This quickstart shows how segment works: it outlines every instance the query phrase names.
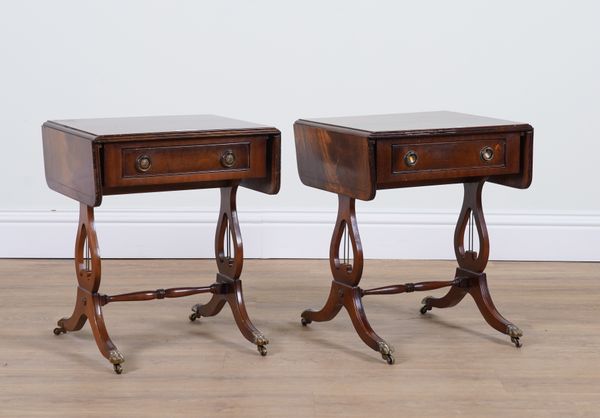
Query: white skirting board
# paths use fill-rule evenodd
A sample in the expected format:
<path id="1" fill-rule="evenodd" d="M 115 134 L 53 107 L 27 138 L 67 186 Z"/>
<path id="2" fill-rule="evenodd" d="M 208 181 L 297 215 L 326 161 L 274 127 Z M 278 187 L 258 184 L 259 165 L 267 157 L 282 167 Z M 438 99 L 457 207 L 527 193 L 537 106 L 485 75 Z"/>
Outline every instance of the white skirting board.
<path id="1" fill-rule="evenodd" d="M 102 256 L 106 258 L 211 258 L 214 254 L 214 236 L 217 212 L 169 211 L 126 211 L 104 210 L 100 208 L 96 212 L 96 222 Z M 600 261 L 600 213 L 487 213 L 486 217 L 491 243 L 491 260 L 563 261 Z M 366 212 L 357 214 L 365 259 L 454 259 L 453 236 L 457 213 L 428 211 L 420 213 L 408 212 Z M 240 211 L 239 215 L 244 243 L 245 258 L 328 258 L 329 244 L 336 216 L 336 212 L 258 211 Z M 77 211 L 0 211 L 0 258 L 72 258 L 78 215 Z"/>

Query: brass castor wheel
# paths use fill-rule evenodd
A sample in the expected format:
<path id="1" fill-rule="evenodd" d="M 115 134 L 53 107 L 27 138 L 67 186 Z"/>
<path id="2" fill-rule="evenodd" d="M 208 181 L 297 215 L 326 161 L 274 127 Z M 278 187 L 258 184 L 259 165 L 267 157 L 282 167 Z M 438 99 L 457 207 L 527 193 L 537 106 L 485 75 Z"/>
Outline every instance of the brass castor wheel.
<path id="1" fill-rule="evenodd" d="M 190 314 L 189 319 L 192 323 L 193 322 L 201 316 L 199 315 L 198 314 L 194 312 L 195 313 Z"/>
<path id="2" fill-rule="evenodd" d="M 312 321 L 307 319 L 303 317 L 302 316 L 301 321 L 302 326 L 306 326 L 312 322 Z"/>
<path id="3" fill-rule="evenodd" d="M 395 359 L 392 354 L 388 354 L 386 355 L 382 355 L 382 358 L 388 363 L 386 364 L 393 365 L 395 363 Z"/>
<path id="4" fill-rule="evenodd" d="M 258 352 L 259 352 L 261 356 L 266 356 L 268 351 L 265 345 L 259 345 L 257 346 Z"/>
<path id="5" fill-rule="evenodd" d="M 57 327 L 53 329 L 53 333 L 58 336 L 59 335 L 63 333 L 66 333 L 66 330 L 63 328 Z"/>
<path id="6" fill-rule="evenodd" d="M 123 369 L 121 365 L 122 364 L 114 364 L 113 367 L 116 374 L 122 374 Z"/>
<path id="7" fill-rule="evenodd" d="M 389 345 L 385 342 L 384 341 L 380 341 L 379 343 L 378 341 L 379 348 L 378 352 L 379 351 L 383 359 L 390 365 L 394 364 L 395 363 L 395 359 L 392 354 L 394 351 L 393 347 Z"/>
<path id="8" fill-rule="evenodd" d="M 520 337 L 511 337 L 511 342 L 516 346 L 514 347 L 518 348 L 522 347 L 522 343 L 519 338 Z"/>
<path id="9" fill-rule="evenodd" d="M 508 324 L 506 332 L 511 338 L 511 342 L 515 345 L 515 347 L 519 348 L 523 345 L 522 344 L 519 338 L 523 335 L 523 331 L 516 326 L 512 324 Z"/>

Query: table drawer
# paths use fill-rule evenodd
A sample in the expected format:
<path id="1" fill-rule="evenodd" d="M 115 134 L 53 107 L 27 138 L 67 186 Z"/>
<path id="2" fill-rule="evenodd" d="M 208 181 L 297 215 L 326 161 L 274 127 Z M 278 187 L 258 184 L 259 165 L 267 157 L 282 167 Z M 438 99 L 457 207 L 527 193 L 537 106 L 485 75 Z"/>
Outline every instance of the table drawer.
<path id="1" fill-rule="evenodd" d="M 520 162 L 519 134 L 504 134 L 500 136 L 465 136 L 430 138 L 418 140 L 404 139 L 400 140 L 382 140 L 377 142 L 377 183 L 411 181 L 430 181 L 444 179 L 461 179 L 467 177 L 509 174 L 519 172 Z"/>
<path id="2" fill-rule="evenodd" d="M 151 186 L 209 181 L 230 180 L 261 177 L 266 176 L 266 137 L 253 137 L 251 138 L 235 138 L 159 141 L 153 140 L 122 144 L 105 144 L 104 154 L 104 187 Z"/>

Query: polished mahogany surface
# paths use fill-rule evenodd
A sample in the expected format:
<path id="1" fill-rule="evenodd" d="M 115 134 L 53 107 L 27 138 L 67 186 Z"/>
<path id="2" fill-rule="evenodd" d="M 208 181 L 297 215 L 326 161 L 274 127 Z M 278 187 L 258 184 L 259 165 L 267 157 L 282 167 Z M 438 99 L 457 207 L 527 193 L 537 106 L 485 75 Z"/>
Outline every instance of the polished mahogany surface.
<path id="1" fill-rule="evenodd" d="M 110 338 L 103 318 L 102 307 L 108 303 L 172 298 L 207 293 L 213 294 L 208 303 L 194 305 L 190 320 L 217 315 L 227 303 L 232 310 L 234 319 L 243 336 L 255 345 L 262 356 L 266 355 L 268 340 L 252 323 L 245 308 L 240 277 L 243 263 L 243 244 L 237 214 L 236 194 L 239 186 L 270 194 L 277 194 L 280 183 L 280 132 L 275 128 L 213 115 L 197 115 L 48 121 L 42 125 L 42 134 L 46 180 L 50 188 L 80 202 L 79 226 L 75 246 L 75 264 L 78 283 L 74 309 L 71 316 L 60 319 L 54 331 L 56 335 L 80 330 L 88 320 L 100 352 L 111 362 L 116 373 L 122 373 L 124 357 Z M 208 286 L 197 286 L 138 291 L 115 295 L 99 294 L 101 278 L 101 260 L 94 218 L 94 207 L 100 206 L 104 195 L 180 190 L 201 188 L 221 188 L 221 203 L 214 243 L 218 271 L 216 281 Z"/>
<path id="2" fill-rule="evenodd" d="M 294 128 L 298 169 L 301 180 L 305 185 L 363 200 L 373 200 L 377 189 L 423 186 L 437 184 L 460 183 L 482 179 L 516 188 L 526 188 L 531 184 L 533 153 L 533 128 L 528 124 L 453 112 L 438 111 L 428 112 L 324 118 L 300 119 L 295 122 Z"/>
<path id="3" fill-rule="evenodd" d="M 277 194 L 280 182 L 280 132 L 275 128 L 213 115 L 196 115 L 192 116 L 165 116 L 122 118 L 84 119 L 49 121 L 43 124 L 42 131 L 46 177 L 49 187 L 58 192 L 90 206 L 100 206 L 103 195 L 233 186 L 232 182 L 241 181 L 240 186 L 269 194 Z"/>
<path id="4" fill-rule="evenodd" d="M 134 135 L 156 133 L 166 133 L 212 131 L 230 131 L 249 130 L 253 131 L 266 129 L 275 130 L 272 128 L 258 124 L 215 115 L 187 115 L 165 116 L 110 118 L 77 119 L 48 121 L 47 123 L 77 130 L 97 136 Z"/>
<path id="5" fill-rule="evenodd" d="M 426 132 L 448 133 L 475 130 L 507 130 L 532 129 L 528 124 L 493 118 L 448 111 L 434 111 L 430 112 L 402 113 L 355 116 L 299 119 L 300 121 L 325 125 L 329 125 L 377 134 L 378 133 L 393 133 L 397 135 L 401 133 L 407 135 L 428 133 Z"/>
<path id="6" fill-rule="evenodd" d="M 377 334 L 370 325 L 361 298 L 371 295 L 385 295 L 450 288 L 444 297 L 426 297 L 420 310 L 423 315 L 433 308 L 448 308 L 456 305 L 468 294 L 473 298 L 482 316 L 491 327 L 509 336 L 514 345 L 520 348 L 522 331 L 498 312 L 490 296 L 485 269 L 488 261 L 490 244 L 482 207 L 482 188 L 487 181 L 517 188 L 528 188 L 532 179 L 533 143 L 533 128 L 527 124 L 452 112 L 422 112 L 416 113 L 309 119 L 299 119 L 294 125 L 298 172 L 305 185 L 338 194 L 338 215 L 331 240 L 329 258 L 333 280 L 328 298 L 322 308 L 305 310 L 301 316 L 302 325 L 332 320 L 344 307 L 360 338 L 389 364 L 394 364 L 393 347 Z M 370 289 L 360 288 L 364 258 L 356 214 L 355 199 L 373 200 L 378 189 L 413 187 L 464 182 L 463 205 L 455 228 L 454 247 L 458 265 L 454 279 L 443 281 L 411 282 Z M 415 240 L 413 235 L 399 239 Z"/>

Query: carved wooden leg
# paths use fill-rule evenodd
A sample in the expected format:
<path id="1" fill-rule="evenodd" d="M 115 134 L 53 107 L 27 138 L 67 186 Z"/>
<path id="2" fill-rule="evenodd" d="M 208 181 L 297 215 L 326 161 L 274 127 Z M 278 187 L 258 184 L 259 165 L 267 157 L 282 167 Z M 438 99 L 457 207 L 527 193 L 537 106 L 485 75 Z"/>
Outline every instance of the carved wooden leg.
<path id="1" fill-rule="evenodd" d="M 382 357 L 390 364 L 394 364 L 393 348 L 374 332 L 367 319 L 362 303 L 362 291 L 358 286 L 362 276 L 363 264 L 363 253 L 355 211 L 355 199 L 338 194 L 338 215 L 330 246 L 330 265 L 334 279 L 329 296 L 324 306 L 320 311 L 306 310 L 301 315 L 301 323 L 305 326 L 313 321 L 321 322 L 333 319 L 343 306 L 348 312 L 354 326 L 361 339 L 371 348 L 381 353 Z M 340 258 L 340 245 L 343 239 L 351 247 L 354 258 L 352 265 L 346 257 Z M 345 236 L 345 231 L 347 235 L 347 242 Z"/>
<path id="2" fill-rule="evenodd" d="M 121 365 L 124 361 L 124 358 L 110 338 L 105 325 L 101 307 L 102 305 L 99 295 L 96 293 L 91 296 L 91 299 L 88 303 L 88 316 L 95 340 L 98 347 L 102 354 L 113 364 L 115 372 L 120 375 L 122 371 Z"/>
<path id="3" fill-rule="evenodd" d="M 94 208 L 81 203 L 80 207 L 79 224 L 75 248 L 75 266 L 78 282 L 77 297 L 73 315 L 69 318 L 63 318 L 58 321 L 58 327 L 53 330 L 56 335 L 69 331 L 76 331 L 82 328 L 88 318 L 93 334 L 100 352 L 113 364 L 115 372 L 119 374 L 123 371 L 121 364 L 125 361 L 122 355 L 110 339 L 103 320 L 100 297 L 98 293 L 101 279 L 101 261 L 94 221 Z"/>
<path id="4" fill-rule="evenodd" d="M 304 327 L 314 321 L 318 322 L 322 322 L 331 320 L 338 314 L 342 307 L 343 303 L 338 292 L 338 287 L 334 281 L 331 287 L 330 293 L 326 302 L 322 309 L 318 311 L 311 309 L 305 310 L 301 315 L 301 322 Z"/>
<path id="5" fill-rule="evenodd" d="M 395 360 L 392 354 L 395 349 L 373 331 L 368 321 L 363 307 L 361 289 L 357 287 L 354 287 L 344 290 L 342 297 L 344 302 L 344 306 L 348 312 L 354 326 L 361 339 L 370 347 L 381 354 L 383 359 L 389 364 L 394 364 Z"/>
<path id="6" fill-rule="evenodd" d="M 267 338 L 254 326 L 250 319 L 246 310 L 243 297 L 241 280 L 237 279 L 232 282 L 231 286 L 233 289 L 225 295 L 227 301 L 233 313 L 237 326 L 246 339 L 257 345 L 257 349 L 262 356 L 266 356 L 267 352 L 266 346 L 269 342 Z"/>
<path id="7" fill-rule="evenodd" d="M 475 301 L 482 315 L 488 324 L 500 332 L 509 335 L 513 343 L 517 347 L 521 347 L 522 345 L 520 338 L 523 334 L 522 330 L 506 319 L 498 312 L 492 300 L 485 275 L 479 278 L 477 284 L 469 288 L 469 292 Z"/>
<path id="8" fill-rule="evenodd" d="M 205 304 L 197 304 L 192 307 L 193 312 L 190 316 L 190 320 L 193 321 L 201 317 L 208 317 L 217 315 L 222 309 L 226 302 L 221 295 L 213 295 L 209 302 Z"/>
<path id="9" fill-rule="evenodd" d="M 439 298 L 427 297 L 422 300 L 423 307 L 421 309 L 421 313 L 424 314 L 433 307 L 440 308 L 445 308 L 452 307 L 458 304 L 464 297 L 468 293 L 466 289 L 459 288 L 453 285 L 445 296 Z"/>
<path id="10" fill-rule="evenodd" d="M 69 318 L 64 318 L 60 319 L 57 323 L 58 327 L 54 328 L 53 332 L 56 335 L 60 335 L 62 333 L 77 331 L 81 329 L 85 324 L 87 320 L 86 311 L 84 304 L 85 297 L 84 296 L 84 291 L 78 287 L 77 292 L 75 307 L 72 314 Z"/>
<path id="11" fill-rule="evenodd" d="M 456 278 L 464 278 L 457 284 L 452 286 L 447 294 L 441 298 L 428 297 L 423 300 L 422 315 L 433 307 L 442 308 L 454 306 L 462 300 L 467 293 L 473 297 L 481 313 L 487 322 L 495 329 L 510 336 L 512 342 L 518 347 L 522 346 L 519 337 L 523 335 L 521 330 L 503 317 L 494 306 L 488 289 L 486 275 L 483 273 L 487 264 L 489 256 L 489 239 L 482 206 L 482 191 L 485 181 L 464 184 L 464 200 L 455 231 L 454 240 L 454 248 L 459 267 L 456 274 Z M 476 228 L 479 241 L 479 251 L 475 251 L 471 248 L 465 249 L 464 237 L 467 226 L 470 222 L 471 216 L 474 221 L 470 228 Z"/>
<path id="12" fill-rule="evenodd" d="M 221 188 L 221 204 L 215 239 L 215 257 L 219 272 L 215 285 L 219 289 L 207 304 L 197 304 L 192 308 L 193 312 L 189 319 L 193 321 L 202 316 L 213 316 L 218 314 L 222 309 L 225 303 L 228 303 L 232 311 L 237 325 L 241 332 L 248 340 L 257 345 L 258 352 L 264 356 L 268 353 L 266 347 L 268 341 L 260 331 L 252 324 L 245 307 L 242 290 L 242 283 L 240 279 L 243 263 L 243 245 L 237 213 L 236 202 L 237 186 Z"/>

